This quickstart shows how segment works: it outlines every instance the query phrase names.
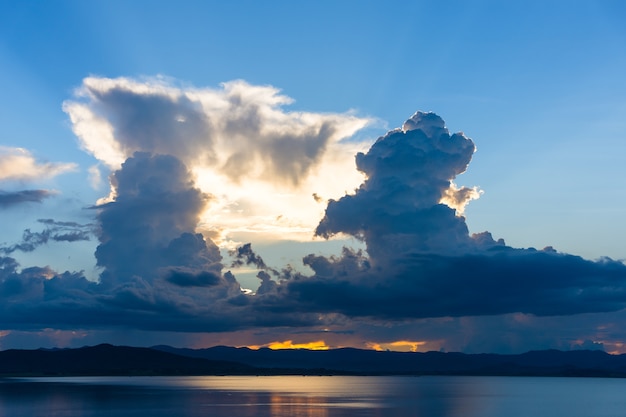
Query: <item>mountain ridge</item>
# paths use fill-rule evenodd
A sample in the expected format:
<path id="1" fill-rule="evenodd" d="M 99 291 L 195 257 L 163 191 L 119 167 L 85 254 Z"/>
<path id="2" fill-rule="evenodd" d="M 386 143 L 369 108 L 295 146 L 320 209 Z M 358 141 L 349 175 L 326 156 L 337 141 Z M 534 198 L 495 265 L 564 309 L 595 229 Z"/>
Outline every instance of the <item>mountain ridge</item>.
<path id="1" fill-rule="evenodd" d="M 550 376 L 587 375 L 626 377 L 626 355 L 612 355 L 602 351 L 583 350 L 569 351 L 550 350 L 532 351 L 520 354 L 468 354 L 457 352 L 406 352 L 380 351 L 346 348 L 323 350 L 290 349 L 274 350 L 263 348 L 256 350 L 223 346 L 200 349 L 176 348 L 160 345 L 152 348 L 192 357 L 216 360 L 230 360 L 261 368 L 287 368 L 326 369 L 358 374 L 423 375 L 542 375 Z"/>
<path id="2" fill-rule="evenodd" d="M 107 344 L 70 349 L 47 349 L 25 350 L 15 349 L 0 351 L 0 375 L 74 376 L 79 375 L 199 375 L 222 374 L 238 374 L 251 372 L 251 367 L 229 361 L 215 361 L 178 355 L 149 348 L 138 347 L 118 346 Z"/>
<path id="3" fill-rule="evenodd" d="M 602 351 L 581 350 L 577 351 L 561 351 L 555 350 L 533 351 L 520 354 L 468 354 L 456 352 L 406 352 L 378 351 L 349 348 L 325 350 L 288 349 L 280 350 L 243 348 L 220 346 L 202 349 L 176 348 L 164 345 L 160 345 L 149 348 L 103 344 L 78 348 L 22 350 L 16 349 L 0 351 L 0 376 L 69 376 L 88 375 L 96 376 L 113 375 L 280 375 L 458 375 L 525 376 L 569 376 L 626 377 L 626 354 L 612 355 Z"/>

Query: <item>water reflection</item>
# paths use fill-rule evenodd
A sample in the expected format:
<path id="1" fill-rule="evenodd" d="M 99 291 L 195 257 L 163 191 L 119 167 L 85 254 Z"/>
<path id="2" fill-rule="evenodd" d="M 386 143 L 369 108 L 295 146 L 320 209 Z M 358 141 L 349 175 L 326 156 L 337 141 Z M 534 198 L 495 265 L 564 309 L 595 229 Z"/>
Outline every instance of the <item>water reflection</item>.
<path id="1" fill-rule="evenodd" d="M 148 377 L 131 377 L 127 378 L 56 378 L 10 379 L 0 380 L 0 416 L 18 416 L 98 417 L 115 415 L 122 417 L 202 416 L 223 417 L 241 416 L 350 417 L 354 416 L 385 417 L 423 416 L 430 417 L 498 417 L 567 415 L 571 417 L 626 417 L 626 380 L 603 379 L 428 377 Z"/>

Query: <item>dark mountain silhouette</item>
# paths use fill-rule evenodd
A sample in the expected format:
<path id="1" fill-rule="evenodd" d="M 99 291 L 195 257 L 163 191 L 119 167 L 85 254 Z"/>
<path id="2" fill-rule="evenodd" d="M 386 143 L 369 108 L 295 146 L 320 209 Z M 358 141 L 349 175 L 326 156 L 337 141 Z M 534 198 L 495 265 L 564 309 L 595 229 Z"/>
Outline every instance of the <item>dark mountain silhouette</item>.
<path id="1" fill-rule="evenodd" d="M 204 349 L 179 349 L 166 346 L 155 346 L 154 349 L 191 357 L 215 360 L 228 360 L 247 364 L 259 368 L 300 369 L 324 369 L 357 374 L 434 375 L 510 375 L 563 376 L 597 376 L 626 377 L 626 355 L 611 355 L 601 351 L 560 351 L 556 350 L 536 351 L 515 355 L 426 352 L 427 353 L 377 351 L 348 348 L 323 351 L 299 350 L 271 350 L 266 348 L 257 350 L 221 346 Z"/>
<path id="2" fill-rule="evenodd" d="M 139 348 L 102 344 L 97 346 L 74 349 L 30 350 L 8 350 L 0 352 L 0 375 L 163 375 L 204 375 L 227 374 L 248 374 L 252 372 L 251 367 L 246 365 L 227 361 L 216 361 L 183 356 L 148 348 Z"/>
<path id="3" fill-rule="evenodd" d="M 626 355 L 610 355 L 601 351 L 536 351 L 515 355 L 447 353 L 437 352 L 418 353 L 396 352 L 381 352 L 348 348 L 323 351 L 299 350 L 281 350 L 237 348 L 222 346 L 197 350 L 158 346 L 151 348 L 137 348 L 104 344 L 98 346 L 68 349 L 8 350 L 0 352 L 0 376 L 28 376 L 111 375 L 279 375 L 296 374 L 319 375 L 477 375 L 526 376 L 575 376 L 626 377 Z"/>

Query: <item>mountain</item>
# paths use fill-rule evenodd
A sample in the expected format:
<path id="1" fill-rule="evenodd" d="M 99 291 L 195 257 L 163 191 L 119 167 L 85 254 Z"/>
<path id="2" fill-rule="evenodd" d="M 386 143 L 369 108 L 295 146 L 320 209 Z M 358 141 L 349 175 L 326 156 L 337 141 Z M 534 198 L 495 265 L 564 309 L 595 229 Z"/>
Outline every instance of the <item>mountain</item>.
<path id="1" fill-rule="evenodd" d="M 34 350 L 8 350 L 0 352 L 0 375 L 46 375 L 50 376 L 77 375 L 206 375 L 229 374 L 246 374 L 253 373 L 253 369 L 249 366 L 229 361 L 217 360 L 210 360 L 178 355 L 153 349 L 119 346 L 114 346 L 107 344 L 102 344 L 97 346 L 74 349 Z"/>
<path id="2" fill-rule="evenodd" d="M 0 352 L 0 376 L 59 376 L 82 375 L 285 375 L 289 374 L 328 375 L 338 374 L 351 375 L 440 375 L 573 376 L 626 377 L 626 355 L 610 355 L 601 351 L 560 351 L 554 350 L 536 351 L 515 355 L 448 353 L 436 352 L 417 353 L 407 352 L 383 352 L 348 348 L 323 351 L 301 350 L 281 350 L 237 348 L 220 346 L 206 349 L 180 349 L 167 346 L 157 346 L 150 348 L 102 345 L 72 349 L 5 350 Z"/>
<path id="3" fill-rule="evenodd" d="M 601 351 L 560 351 L 556 350 L 534 351 L 517 355 L 451 353 L 433 352 L 420 353 L 416 352 L 397 352 L 364 350 L 349 348 L 322 351 L 302 350 L 271 350 L 266 348 L 257 350 L 221 346 L 198 350 L 173 348 L 168 346 L 155 346 L 154 349 L 190 357 L 214 360 L 228 360 L 247 364 L 258 368 L 297 369 L 325 369 L 344 373 L 365 374 L 424 375 L 529 375 L 540 376 L 595 376 L 626 377 L 626 355 L 611 355 Z"/>

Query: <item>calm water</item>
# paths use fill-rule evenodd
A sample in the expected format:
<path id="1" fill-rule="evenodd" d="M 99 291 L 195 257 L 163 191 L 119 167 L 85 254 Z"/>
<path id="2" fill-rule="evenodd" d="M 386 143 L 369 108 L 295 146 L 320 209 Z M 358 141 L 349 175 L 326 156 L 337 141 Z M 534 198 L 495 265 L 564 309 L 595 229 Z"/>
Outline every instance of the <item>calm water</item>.
<path id="1" fill-rule="evenodd" d="M 214 417 L 263 416 L 317 417 L 347 416 L 504 417 L 526 416 L 539 417 L 557 416 L 578 417 L 626 417 L 626 379 L 566 378 L 462 377 L 276 377 L 128 377 L 0 379 L 0 416 L 58 417 L 129 416 L 153 417 L 172 416 L 210 416 Z"/>

